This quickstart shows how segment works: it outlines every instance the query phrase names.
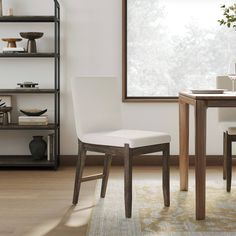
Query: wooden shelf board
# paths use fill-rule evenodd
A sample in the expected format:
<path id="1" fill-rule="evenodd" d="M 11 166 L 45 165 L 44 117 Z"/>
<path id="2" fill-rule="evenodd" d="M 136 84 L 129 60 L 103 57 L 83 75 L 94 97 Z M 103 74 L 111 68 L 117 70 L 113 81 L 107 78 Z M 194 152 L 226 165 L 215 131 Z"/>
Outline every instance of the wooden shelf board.
<path id="1" fill-rule="evenodd" d="M 19 88 L 15 89 L 0 89 L 0 94 L 54 94 L 59 92 L 59 90 L 53 89 L 30 89 Z"/>
<path id="2" fill-rule="evenodd" d="M 27 155 L 23 156 L 12 156 L 8 155 L 10 156 L 0 156 L 0 167 L 34 167 L 32 166 L 39 167 L 54 167 L 55 165 L 55 161 L 47 161 L 46 158 L 42 160 L 33 160 L 32 156 Z"/>
<path id="3" fill-rule="evenodd" d="M 58 125 L 54 124 L 42 125 L 20 125 L 16 123 L 12 124 L 4 125 L 0 125 L 0 130 L 54 130 L 58 128 Z"/>
<path id="4" fill-rule="evenodd" d="M 16 57 L 25 58 L 31 57 L 38 58 L 52 58 L 57 57 L 60 55 L 53 53 L 0 53 L 0 57 L 7 58 L 18 58 Z"/>
<path id="5" fill-rule="evenodd" d="M 20 22 L 43 22 L 41 23 L 51 22 L 60 21 L 53 16 L 1 16 L 0 18 L 0 22 L 17 22 L 15 23 Z"/>

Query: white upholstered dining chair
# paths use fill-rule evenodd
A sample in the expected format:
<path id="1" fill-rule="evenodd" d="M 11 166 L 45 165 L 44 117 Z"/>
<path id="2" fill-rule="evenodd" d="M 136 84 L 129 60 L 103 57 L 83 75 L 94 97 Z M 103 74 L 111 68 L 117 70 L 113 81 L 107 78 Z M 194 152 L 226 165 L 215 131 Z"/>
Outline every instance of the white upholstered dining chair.
<path id="1" fill-rule="evenodd" d="M 79 147 L 78 159 L 76 171 L 73 200 L 73 204 L 77 205 L 81 183 L 87 181 L 102 178 L 101 197 L 104 198 L 105 196 L 111 162 L 114 155 L 120 156 L 124 158 L 124 184 L 125 206 L 125 214 L 127 218 L 131 218 L 132 206 L 132 163 L 133 157 L 138 155 L 156 152 L 163 152 L 163 184 L 164 206 L 170 206 L 169 179 L 169 148 L 171 139 L 169 135 L 165 133 L 148 131 L 123 129 L 122 125 L 121 110 L 121 99 L 118 94 L 118 86 L 117 79 L 105 77 L 77 77 L 72 80 L 72 91 L 74 114 Z M 103 173 L 90 176 L 83 177 L 83 169 L 85 164 L 86 154 L 87 151 L 93 151 L 105 154 L 104 159 L 104 164 Z"/>
<path id="2" fill-rule="evenodd" d="M 218 114 L 219 122 L 223 131 L 223 179 L 226 179 L 226 188 L 229 193 L 231 189 L 232 169 L 232 142 L 236 142 L 236 109 L 234 108 L 219 108 L 218 110 Z M 218 76 L 217 79 L 217 88 L 223 89 L 227 89 L 229 91 L 233 90 L 232 89 L 232 83 L 228 76 Z"/>

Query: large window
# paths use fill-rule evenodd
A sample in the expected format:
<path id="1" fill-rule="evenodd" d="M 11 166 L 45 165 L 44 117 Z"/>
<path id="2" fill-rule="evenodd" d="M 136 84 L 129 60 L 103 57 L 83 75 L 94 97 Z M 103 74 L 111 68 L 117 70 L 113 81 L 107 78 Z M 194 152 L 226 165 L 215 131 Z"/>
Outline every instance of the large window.
<path id="1" fill-rule="evenodd" d="M 219 25 L 218 20 L 222 18 L 223 12 L 221 8 L 222 0 L 123 0 L 123 97 L 125 101 L 140 100 L 160 100 L 171 101 L 178 96 L 178 92 L 184 90 L 193 88 L 198 89 L 206 89 L 215 88 L 216 75 L 226 75 L 229 62 L 234 56 L 236 59 L 236 31 Z M 225 0 L 224 3 L 229 4 L 233 2 Z"/>

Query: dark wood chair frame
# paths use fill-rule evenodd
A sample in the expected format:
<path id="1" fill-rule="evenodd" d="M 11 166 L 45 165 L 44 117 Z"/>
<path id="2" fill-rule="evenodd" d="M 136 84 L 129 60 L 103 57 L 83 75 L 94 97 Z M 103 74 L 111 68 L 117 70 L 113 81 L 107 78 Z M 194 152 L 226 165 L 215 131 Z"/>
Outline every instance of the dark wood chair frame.
<path id="1" fill-rule="evenodd" d="M 124 187 L 125 209 L 125 214 L 127 218 L 131 218 L 132 212 L 132 167 L 133 157 L 139 156 L 139 155 L 157 152 L 163 152 L 162 161 L 162 185 L 164 200 L 164 205 L 168 207 L 170 204 L 170 200 L 169 167 L 169 154 L 170 144 L 168 143 L 154 145 L 142 147 L 134 148 L 130 148 L 128 143 L 123 146 L 125 147 L 119 147 L 100 145 L 96 145 L 92 144 L 84 143 L 78 140 L 78 160 L 76 170 L 75 182 L 74 187 L 73 204 L 76 205 L 78 201 L 81 184 L 83 182 L 102 178 L 101 199 L 105 197 L 110 168 L 113 156 L 115 155 L 124 157 Z M 86 159 L 86 151 L 93 151 L 101 153 L 105 153 L 103 173 L 82 177 Z"/>
<path id="2" fill-rule="evenodd" d="M 226 178 L 226 188 L 227 192 L 230 192 L 231 190 L 232 171 L 232 143 L 236 141 L 236 135 L 231 135 L 227 133 L 229 132 L 224 132 L 223 135 L 223 177 L 224 181 Z"/>

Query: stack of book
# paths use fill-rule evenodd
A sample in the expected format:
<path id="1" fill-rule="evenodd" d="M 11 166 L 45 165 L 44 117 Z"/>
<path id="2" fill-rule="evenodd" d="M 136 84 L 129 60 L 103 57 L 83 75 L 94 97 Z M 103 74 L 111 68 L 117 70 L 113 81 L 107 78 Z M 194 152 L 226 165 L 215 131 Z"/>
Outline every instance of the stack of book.
<path id="1" fill-rule="evenodd" d="M 19 116 L 19 125 L 48 125 L 48 116 Z"/>
<path id="2" fill-rule="evenodd" d="M 3 53 L 14 53 L 25 52 L 25 49 L 21 47 L 7 47 L 3 48 L 2 52 L 3 50 Z"/>

